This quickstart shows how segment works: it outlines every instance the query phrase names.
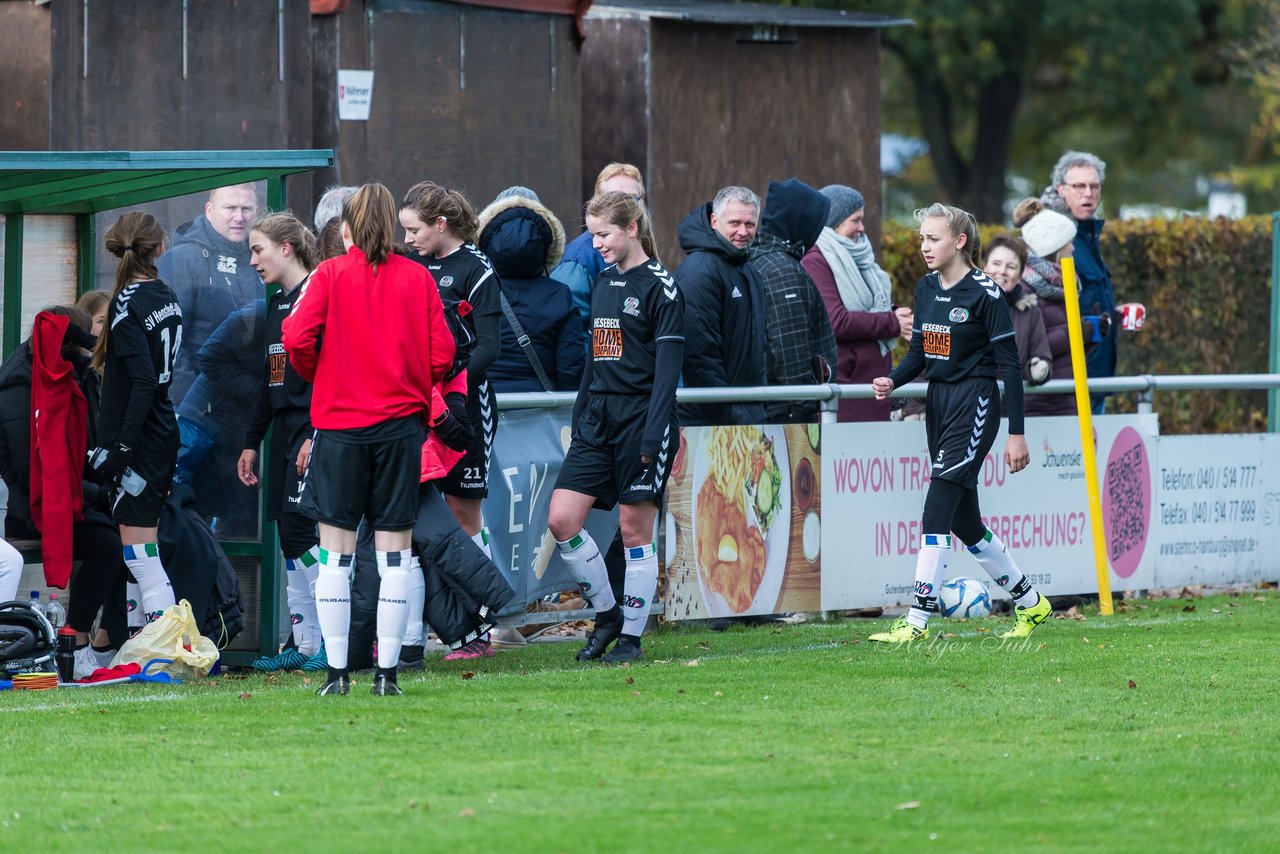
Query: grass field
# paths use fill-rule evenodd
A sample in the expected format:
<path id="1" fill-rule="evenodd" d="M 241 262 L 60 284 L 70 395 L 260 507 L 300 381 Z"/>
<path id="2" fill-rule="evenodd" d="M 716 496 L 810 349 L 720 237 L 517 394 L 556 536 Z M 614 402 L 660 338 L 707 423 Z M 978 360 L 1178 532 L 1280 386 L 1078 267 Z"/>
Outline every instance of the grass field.
<path id="1" fill-rule="evenodd" d="M 0 694 L 0 842 L 10 851 L 257 851 L 404 850 L 485 851 L 904 850 L 977 851 L 1019 848 L 1090 851 L 1268 850 L 1280 836 L 1280 696 L 1275 647 L 1280 631 L 1280 593 L 1267 590 L 1207 598 L 1142 601 L 1110 618 L 1054 619 L 1024 643 L 1002 647 L 990 634 L 1003 620 L 934 624 L 937 642 L 892 651 L 864 642 L 887 619 L 709 631 L 667 627 L 646 640 L 648 663 L 628 669 L 576 665 L 570 644 L 539 644 L 478 663 L 430 663 L 427 673 L 404 679 L 403 698 L 371 698 L 365 677 L 347 698 L 318 698 L 301 674 L 212 679 L 179 687 L 137 686 Z"/>

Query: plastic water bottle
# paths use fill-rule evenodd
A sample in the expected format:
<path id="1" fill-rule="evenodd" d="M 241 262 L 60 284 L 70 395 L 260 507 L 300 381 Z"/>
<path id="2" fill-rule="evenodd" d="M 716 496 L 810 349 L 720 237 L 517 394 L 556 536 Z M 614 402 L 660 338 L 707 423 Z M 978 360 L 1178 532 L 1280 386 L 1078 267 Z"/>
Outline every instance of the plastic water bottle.
<path id="1" fill-rule="evenodd" d="M 125 468 L 122 473 L 121 480 L 121 486 L 125 492 L 132 496 L 136 496 L 140 495 L 147 485 L 147 481 L 130 468 Z"/>
<path id="2" fill-rule="evenodd" d="M 29 604 L 32 609 L 47 617 L 45 608 L 41 601 L 39 590 L 32 590 L 30 594 L 30 599 Z"/>
<path id="3" fill-rule="evenodd" d="M 46 616 L 55 632 L 66 624 L 67 617 L 67 613 L 64 607 L 59 600 L 59 595 L 51 592 L 49 604 L 45 607 Z"/>

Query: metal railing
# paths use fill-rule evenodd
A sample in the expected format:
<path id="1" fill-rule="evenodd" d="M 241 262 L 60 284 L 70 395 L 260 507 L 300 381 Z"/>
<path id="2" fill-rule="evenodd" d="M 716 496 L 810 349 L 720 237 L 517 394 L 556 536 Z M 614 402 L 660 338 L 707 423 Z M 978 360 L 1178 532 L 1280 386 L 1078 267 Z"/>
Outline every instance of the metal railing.
<path id="1" fill-rule="evenodd" d="M 1185 375 L 1146 375 L 1089 379 L 1087 388 L 1094 393 L 1135 393 L 1138 413 L 1152 412 L 1154 396 L 1157 391 L 1254 390 L 1280 389 L 1280 373 L 1261 374 Z M 868 384 L 834 384 L 713 388 L 682 388 L 677 391 L 677 401 L 687 403 L 814 401 L 819 403 L 822 423 L 835 423 L 838 402 L 843 399 L 868 399 L 875 396 Z M 554 408 L 574 405 L 576 392 L 500 393 L 498 397 L 498 409 Z M 1026 394 L 1070 394 L 1074 392 L 1074 381 L 1063 379 L 1050 381 L 1040 386 L 1023 386 Z M 894 391 L 894 397 L 923 398 L 927 392 L 927 383 L 915 382 Z"/>

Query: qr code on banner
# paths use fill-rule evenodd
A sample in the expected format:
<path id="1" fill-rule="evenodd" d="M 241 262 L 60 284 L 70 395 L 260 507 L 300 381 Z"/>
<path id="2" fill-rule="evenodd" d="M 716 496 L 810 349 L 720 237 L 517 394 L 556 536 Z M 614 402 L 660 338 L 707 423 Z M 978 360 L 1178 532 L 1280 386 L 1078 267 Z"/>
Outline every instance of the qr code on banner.
<path id="1" fill-rule="evenodd" d="M 1145 469 L 1143 462 L 1143 445 L 1137 445 L 1108 463 L 1106 477 L 1109 504 L 1112 509 L 1110 516 L 1111 528 L 1109 535 L 1110 557 L 1113 563 L 1132 549 L 1141 547 L 1146 542 L 1148 511 L 1146 504 L 1146 485 L 1142 474 Z"/>

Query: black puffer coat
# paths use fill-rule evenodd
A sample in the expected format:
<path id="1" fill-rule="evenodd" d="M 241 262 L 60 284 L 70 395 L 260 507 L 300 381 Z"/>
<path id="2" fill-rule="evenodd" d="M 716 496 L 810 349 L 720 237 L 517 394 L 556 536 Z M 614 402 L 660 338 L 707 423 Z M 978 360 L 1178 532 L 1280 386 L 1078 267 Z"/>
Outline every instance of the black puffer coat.
<path id="1" fill-rule="evenodd" d="M 685 300 L 685 340 L 682 381 L 686 387 L 737 387 L 765 385 L 764 351 L 764 295 L 754 269 L 747 262 L 751 251 L 747 248 L 738 249 L 712 228 L 710 221 L 712 208 L 710 202 L 692 211 L 681 223 L 678 230 L 679 242 L 687 257 L 674 273 Z M 764 405 L 759 403 L 679 405 L 680 423 L 688 425 L 761 424 L 764 420 Z"/>
<path id="2" fill-rule="evenodd" d="M 547 276 L 563 256 L 565 236 L 561 223 L 546 207 L 529 199 L 515 195 L 492 204 L 479 215 L 480 231 L 478 245 L 491 261 L 502 282 L 502 287 L 554 390 L 576 390 L 585 366 L 587 334 L 568 286 Z M 487 375 L 497 392 L 525 392 L 545 390 L 504 313 L 499 320 L 501 338 L 499 355 Z"/>

